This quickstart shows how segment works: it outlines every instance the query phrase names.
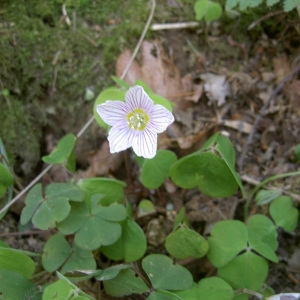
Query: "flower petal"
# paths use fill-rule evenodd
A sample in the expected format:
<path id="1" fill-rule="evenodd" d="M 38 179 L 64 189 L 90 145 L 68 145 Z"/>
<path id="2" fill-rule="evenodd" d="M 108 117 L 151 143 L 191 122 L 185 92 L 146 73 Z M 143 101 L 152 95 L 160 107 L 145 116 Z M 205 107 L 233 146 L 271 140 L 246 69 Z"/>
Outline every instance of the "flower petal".
<path id="1" fill-rule="evenodd" d="M 158 104 L 156 105 L 155 105 L 153 110 L 150 116 L 150 121 L 148 126 L 152 126 L 150 127 L 154 128 L 155 132 L 160 133 L 166 130 L 166 129 L 170 124 L 174 122 L 174 117 L 172 113 L 163 106 Z"/>
<path id="2" fill-rule="evenodd" d="M 141 156 L 148 159 L 152 158 L 156 155 L 157 145 L 157 135 L 156 133 L 146 129 L 146 130 L 138 132 L 137 131 L 138 135 L 133 138 L 132 143 L 132 147 L 137 156 Z"/>
<path id="3" fill-rule="evenodd" d="M 128 112 L 128 110 L 125 102 L 117 100 L 107 100 L 106 102 L 97 106 L 97 111 L 102 120 L 106 123 L 111 126 L 113 126 L 118 122 L 122 121 L 123 119 L 125 123 L 126 121 L 126 115 Z"/>
<path id="4" fill-rule="evenodd" d="M 135 136 L 135 131 L 131 130 L 125 125 L 121 121 L 119 124 L 112 127 L 109 132 L 108 139 L 110 148 L 110 152 L 113 153 L 119 152 L 127 149 L 131 147 Z"/>
<path id="5" fill-rule="evenodd" d="M 131 111 L 137 108 L 141 108 L 143 109 L 149 114 L 151 113 L 154 106 L 154 104 L 153 100 L 149 97 L 141 86 L 134 86 L 129 89 L 126 93 L 125 98 L 126 103 Z"/>

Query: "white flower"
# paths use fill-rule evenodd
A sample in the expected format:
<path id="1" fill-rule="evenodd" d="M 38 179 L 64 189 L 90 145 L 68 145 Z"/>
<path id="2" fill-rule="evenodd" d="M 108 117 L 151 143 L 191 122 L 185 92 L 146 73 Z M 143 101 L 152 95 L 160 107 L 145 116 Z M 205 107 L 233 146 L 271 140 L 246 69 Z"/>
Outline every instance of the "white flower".
<path id="1" fill-rule="evenodd" d="M 97 106 L 97 111 L 103 121 L 112 127 L 109 132 L 108 139 L 111 153 L 119 152 L 128 149 L 130 146 L 138 156 L 142 156 L 146 158 L 152 158 L 156 155 L 157 147 L 157 134 L 163 132 L 174 120 L 173 114 L 162 105 L 154 104 L 153 100 L 149 97 L 141 86 L 134 86 L 127 91 L 125 97 L 125 102 L 117 100 L 108 100 L 104 103 Z"/>

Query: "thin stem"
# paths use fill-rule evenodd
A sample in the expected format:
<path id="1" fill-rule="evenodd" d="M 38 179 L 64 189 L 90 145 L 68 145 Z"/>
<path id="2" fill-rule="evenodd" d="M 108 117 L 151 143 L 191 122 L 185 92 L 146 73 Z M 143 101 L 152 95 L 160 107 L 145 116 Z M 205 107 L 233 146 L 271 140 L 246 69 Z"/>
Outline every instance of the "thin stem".
<path id="1" fill-rule="evenodd" d="M 296 171 L 294 172 L 290 172 L 272 176 L 264 180 L 254 188 L 252 192 L 247 200 L 245 204 L 244 218 L 247 219 L 249 210 L 249 207 L 252 200 L 257 191 L 260 189 L 265 185 L 270 182 L 278 179 L 283 178 L 300 175 L 300 171 Z"/>
<path id="2" fill-rule="evenodd" d="M 251 295 L 255 296 L 260 299 L 262 299 L 265 297 L 259 293 L 256 292 L 245 288 L 243 288 L 235 292 L 236 295 L 245 293 Z"/>
<path id="3" fill-rule="evenodd" d="M 36 183 L 43 177 L 43 175 L 47 173 L 52 167 L 52 165 L 48 165 L 36 178 L 21 191 L 15 198 L 4 206 L 0 211 L 0 216 L 3 213 L 10 207 L 23 195 Z"/>

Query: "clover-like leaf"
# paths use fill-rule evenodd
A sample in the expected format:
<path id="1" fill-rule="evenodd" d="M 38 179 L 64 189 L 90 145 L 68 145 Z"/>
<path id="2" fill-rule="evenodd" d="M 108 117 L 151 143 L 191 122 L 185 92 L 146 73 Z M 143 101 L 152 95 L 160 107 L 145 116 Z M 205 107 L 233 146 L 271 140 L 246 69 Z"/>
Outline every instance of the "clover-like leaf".
<path id="1" fill-rule="evenodd" d="M 136 276 L 136 274 L 133 270 L 129 269 L 122 269 L 118 274 L 118 275 L 110 280 L 105 280 L 103 283 L 104 289 L 106 292 L 108 294 L 115 297 L 121 297 L 125 295 L 129 295 L 134 293 L 136 294 L 140 294 L 150 290 L 149 289 L 148 287 L 145 283 L 140 277 Z"/>
<path id="2" fill-rule="evenodd" d="M 218 269 L 218 273 L 220 277 L 230 284 L 234 289 L 246 288 L 250 290 L 258 291 L 262 286 L 266 279 L 268 274 L 268 264 L 266 260 L 262 257 L 257 255 L 250 251 L 246 251 L 246 252 L 238 256 L 231 261 L 226 265 Z"/>
<path id="3" fill-rule="evenodd" d="M 191 273 L 185 268 L 183 266 L 174 264 L 172 260 L 168 257 L 164 255 L 158 254 L 152 254 L 145 257 L 142 262 L 142 266 L 152 284 L 155 289 L 160 289 L 173 291 L 178 290 L 182 290 L 187 289 L 191 287 L 193 283 L 193 279 Z"/>
<path id="4" fill-rule="evenodd" d="M 70 206 L 69 201 L 82 201 L 85 195 L 83 191 L 77 186 L 69 183 L 54 183 L 47 186 L 45 196 L 43 196 L 42 191 L 42 184 L 36 184 L 30 191 L 27 196 L 25 201 L 26 205 L 22 212 L 21 217 L 21 224 L 23 225 L 27 223 L 31 218 L 34 225 L 39 229 L 44 230 L 55 227 L 56 223 L 61 221 L 65 219 L 68 215 L 70 210 Z"/>
<path id="5" fill-rule="evenodd" d="M 96 266 L 96 264 L 91 251 L 81 250 L 83 249 L 78 248 L 75 244 L 71 247 L 62 234 L 58 233 L 48 239 L 44 247 L 42 257 L 42 264 L 45 270 L 49 272 L 53 272 L 62 266 L 61 273 L 65 273 L 71 271 L 83 269 L 93 270 Z"/>
<path id="6" fill-rule="evenodd" d="M 150 189 L 155 189 L 162 185 L 164 181 L 169 175 L 171 165 L 175 163 L 177 159 L 175 154 L 168 150 L 158 150 L 155 157 L 151 159 L 146 159 L 142 167 L 141 174 L 141 180 L 144 186 Z"/>
<path id="7" fill-rule="evenodd" d="M 199 281 L 198 284 L 194 283 L 192 288 L 182 291 L 177 292 L 175 293 L 184 300 L 196 300 L 200 299 L 211 300 L 231 300 L 234 294 L 231 286 L 227 282 L 222 279 L 218 277 L 208 277 L 210 278 L 205 278 Z"/>
<path id="8" fill-rule="evenodd" d="M 235 193 L 239 186 L 244 195 L 244 189 L 238 176 L 234 169 L 235 155 L 233 147 L 228 138 L 225 137 L 219 134 L 214 134 L 203 146 L 199 151 L 190 155 L 183 157 L 171 167 L 170 174 L 172 180 L 180 187 L 189 189 L 191 188 L 198 187 L 200 191 L 206 195 L 213 197 L 227 197 Z"/>
<path id="9" fill-rule="evenodd" d="M 207 22 L 210 22 L 220 18 L 222 14 L 222 8 L 220 4 L 219 3 L 207 0 L 197 0 L 199 1 L 195 2 L 194 8 L 196 15 L 196 20 L 200 20 L 204 17 Z"/>
<path id="10" fill-rule="evenodd" d="M 273 222 L 268 218 L 262 215 L 257 214 L 250 217 L 247 223 L 248 235 L 248 242 L 249 246 L 263 256 L 270 260 L 274 262 L 278 262 L 278 258 L 275 253 L 278 246 L 277 237 L 277 231 L 275 226 Z"/>
<path id="11" fill-rule="evenodd" d="M 109 205 L 115 202 L 120 202 L 123 200 L 124 194 L 124 188 L 126 185 L 124 182 L 112 179 L 106 178 L 102 178 L 98 177 L 100 178 L 90 178 L 81 180 L 79 183 L 80 188 L 84 191 L 85 191 L 89 198 L 93 195 L 97 194 L 101 194 L 102 196 L 100 201 L 101 205 L 105 205 L 103 206 Z"/>
<path id="12" fill-rule="evenodd" d="M 135 261 L 139 259 L 143 256 L 145 252 L 147 247 L 147 243 L 146 238 L 143 231 L 136 222 L 128 219 L 122 223 L 122 234 L 120 238 L 117 242 L 111 245 L 101 247 L 101 250 L 104 255 L 113 260 L 119 260 L 123 259 L 127 262 Z"/>
<path id="13" fill-rule="evenodd" d="M 184 259 L 189 257 L 200 258 L 206 254 L 208 250 L 208 244 L 206 240 L 198 233 L 192 230 L 187 227 L 182 227 L 169 234 L 165 242 L 165 246 L 168 252 L 174 257 L 178 259 Z"/>
<path id="14" fill-rule="evenodd" d="M 224 220 L 216 223 L 213 227 L 211 231 L 211 237 L 208 238 L 209 248 L 208 257 L 214 266 L 218 268 L 223 266 L 228 263 L 243 250 L 247 249 L 247 230 L 245 224 L 240 221 L 236 220 Z"/>
<path id="15" fill-rule="evenodd" d="M 274 221 L 277 226 L 281 227 L 287 231 L 292 232 L 296 229 L 298 222 L 299 213 L 298 209 L 294 207 L 294 205 L 293 201 L 290 197 L 286 196 L 281 196 L 276 199 L 271 203 L 270 208 L 270 213 Z"/>
<path id="16" fill-rule="evenodd" d="M 90 211 L 85 203 L 73 203 L 69 216 L 63 221 L 57 225 L 58 229 L 65 234 L 75 234 L 75 242 L 78 247 L 85 250 L 94 250 L 104 245 L 105 246 L 113 244 L 121 237 L 122 229 L 120 222 L 126 219 L 127 215 L 126 209 L 122 204 L 114 203 L 109 206 L 102 206 L 102 205 L 93 203 Z"/>

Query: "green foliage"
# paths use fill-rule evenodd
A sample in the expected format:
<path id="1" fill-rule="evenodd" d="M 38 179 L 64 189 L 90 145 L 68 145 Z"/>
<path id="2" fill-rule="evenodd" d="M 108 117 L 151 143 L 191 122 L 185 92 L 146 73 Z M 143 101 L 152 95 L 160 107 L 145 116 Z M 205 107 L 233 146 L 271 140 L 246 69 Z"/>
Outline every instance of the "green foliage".
<path id="1" fill-rule="evenodd" d="M 183 188 L 191 188 L 198 187 L 201 192 L 211 197 L 228 197 L 237 191 L 239 186 L 243 192 L 243 188 L 240 180 L 234 169 L 235 159 L 235 155 L 234 150 L 229 140 L 225 137 L 219 134 L 214 134 L 202 147 L 198 152 L 189 155 L 182 158 L 172 166 L 170 173 L 172 180 L 179 186 Z"/>
<path id="2" fill-rule="evenodd" d="M 206 240 L 202 236 L 196 232 L 186 227 L 180 227 L 169 235 L 168 236 L 165 243 L 165 246 L 168 252 L 174 257 L 178 259 L 184 259 L 189 257 L 198 258 L 205 256 L 208 250 L 208 244 Z"/>
<path id="3" fill-rule="evenodd" d="M 179 290 L 184 290 L 189 288 L 193 285 L 193 280 L 192 276 L 189 271 L 182 266 L 174 263 L 170 258 L 164 255 L 158 254 L 152 254 L 145 257 L 142 261 L 142 266 L 148 277 L 154 289 L 168 290 L 172 291 Z M 162 274 L 169 274 L 166 276 L 162 276 Z"/>
<path id="4" fill-rule="evenodd" d="M 72 184 L 64 183 L 53 183 L 47 186 L 45 196 L 43 196 L 42 192 L 42 188 L 41 184 L 36 184 L 29 193 L 25 201 L 26 205 L 22 212 L 21 217 L 21 224 L 26 224 L 31 218 L 34 225 L 38 228 L 44 230 L 49 228 L 53 228 L 59 222 L 65 219 L 69 214 L 71 207 L 68 201 L 83 201 L 84 197 L 84 193 L 76 186 Z"/>
<path id="5" fill-rule="evenodd" d="M 218 268 L 218 272 L 219 276 L 229 283 L 234 288 L 240 288 L 244 287 L 257 292 L 262 286 L 268 274 L 268 266 L 266 258 L 274 262 L 279 262 L 275 252 L 278 246 L 277 239 L 277 233 L 276 228 L 272 222 L 266 217 L 262 215 L 254 215 L 248 220 L 247 225 L 239 221 L 233 220 L 221 221 L 215 224 L 211 231 L 211 237 L 208 238 L 209 248 L 208 257 L 214 266 Z M 261 255 L 260 257 L 256 253 Z"/>
<path id="6" fill-rule="evenodd" d="M 122 229 L 122 234 L 116 243 L 108 246 L 101 246 L 101 252 L 109 258 L 113 260 L 120 260 L 124 259 L 127 262 L 132 262 L 137 260 L 141 258 L 145 254 L 147 246 L 147 242 L 144 234 L 142 230 L 138 225 L 138 224 L 133 221 L 129 219 L 121 223 Z"/>
<path id="7" fill-rule="evenodd" d="M 77 139 L 73 134 L 69 134 L 65 136 L 59 141 L 59 142 L 55 150 L 50 154 L 42 157 L 43 161 L 49 164 L 65 164 L 66 168 L 72 172 L 74 173 L 75 171 L 76 164 L 74 150 Z"/>
<path id="8" fill-rule="evenodd" d="M 281 227 L 287 231 L 292 232 L 296 229 L 298 221 L 299 213 L 298 209 L 294 207 L 294 205 L 293 201 L 290 197 L 286 196 L 281 196 L 272 201 L 272 202 L 270 206 L 270 213 L 274 221 L 277 226 Z"/>
<path id="9" fill-rule="evenodd" d="M 152 159 L 148 159 L 144 161 L 141 171 L 141 180 L 144 186 L 150 189 L 155 189 L 163 184 L 165 178 L 169 177 L 170 167 L 175 163 L 177 159 L 175 154 L 168 150 L 158 150 L 156 156 Z"/>
<path id="10" fill-rule="evenodd" d="M 222 14 L 222 8 L 220 4 L 219 3 L 207 0 L 197 0 L 199 1 L 195 2 L 194 8 L 196 15 L 196 20 L 200 20 L 204 18 L 206 22 L 210 22 L 216 20 L 220 18 Z"/>
<path id="11" fill-rule="evenodd" d="M 216 299 L 221 300 L 231 300 L 234 294 L 231 286 L 227 282 L 220 278 L 216 277 L 209 277 L 211 278 L 206 278 L 199 281 L 198 284 L 193 284 L 192 288 L 182 291 L 175 293 L 180 297 L 185 300 L 199 300 L 197 299 L 214 300 Z"/>
<path id="12" fill-rule="evenodd" d="M 226 0 L 226 8 L 228 9 L 232 9 L 238 6 L 241 11 L 245 10 L 249 8 L 253 8 L 259 6 L 265 1 L 261 0 Z M 288 12 L 294 9 L 300 2 L 299 0 L 284 0 L 283 3 L 283 7 L 285 12 Z M 266 3 L 268 6 L 272 6 L 280 2 L 280 0 L 266 0 Z"/>

